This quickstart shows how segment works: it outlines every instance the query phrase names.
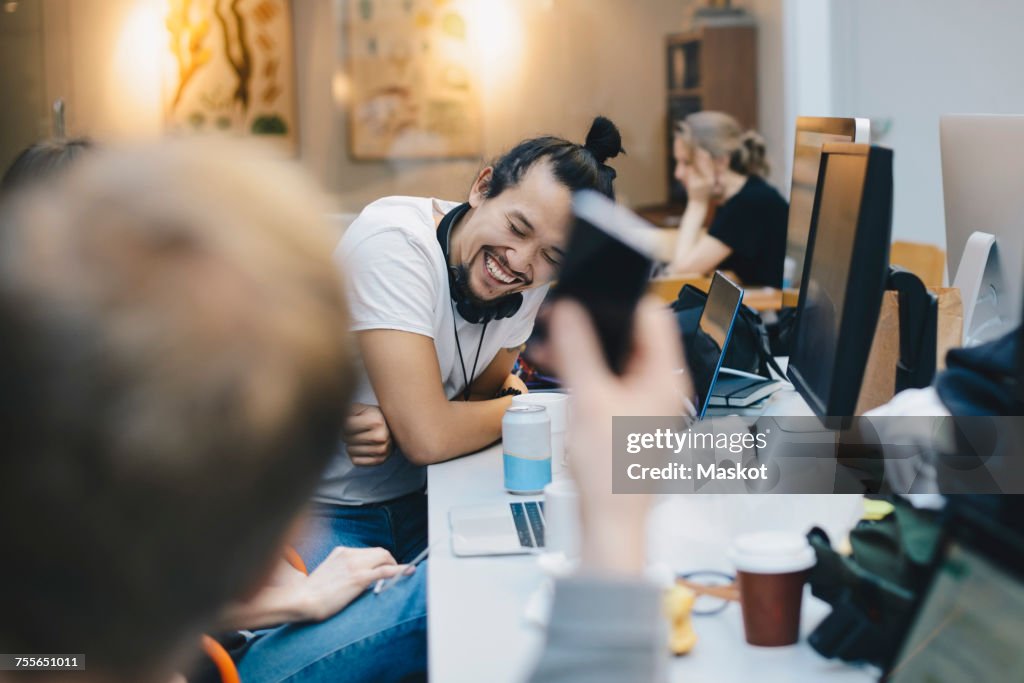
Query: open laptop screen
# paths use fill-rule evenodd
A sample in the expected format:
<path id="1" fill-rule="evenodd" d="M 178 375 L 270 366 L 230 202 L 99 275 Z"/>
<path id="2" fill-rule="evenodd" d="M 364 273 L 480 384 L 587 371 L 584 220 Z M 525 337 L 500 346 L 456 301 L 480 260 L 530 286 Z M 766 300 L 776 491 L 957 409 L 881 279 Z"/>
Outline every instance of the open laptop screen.
<path id="1" fill-rule="evenodd" d="M 691 363 L 691 367 L 695 368 L 693 376 L 694 389 L 699 409 L 698 417 L 703 418 L 709 404 L 710 397 L 720 369 L 742 299 L 743 291 L 740 287 L 717 271 L 713 278 L 690 353 L 700 354 L 700 362 Z"/>

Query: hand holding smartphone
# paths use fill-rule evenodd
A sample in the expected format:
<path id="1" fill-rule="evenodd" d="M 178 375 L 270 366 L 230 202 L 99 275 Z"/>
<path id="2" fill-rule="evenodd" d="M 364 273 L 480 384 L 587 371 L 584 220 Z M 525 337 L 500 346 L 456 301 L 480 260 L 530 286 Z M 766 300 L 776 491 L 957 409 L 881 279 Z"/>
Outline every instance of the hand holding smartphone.
<path id="1" fill-rule="evenodd" d="M 645 292 L 652 271 L 659 230 L 626 208 L 597 192 L 586 190 L 573 194 L 573 210 L 576 217 L 557 285 L 553 293 L 556 299 L 569 298 L 580 302 L 592 318 L 608 365 L 617 374 L 622 374 L 632 346 L 634 311 Z"/>

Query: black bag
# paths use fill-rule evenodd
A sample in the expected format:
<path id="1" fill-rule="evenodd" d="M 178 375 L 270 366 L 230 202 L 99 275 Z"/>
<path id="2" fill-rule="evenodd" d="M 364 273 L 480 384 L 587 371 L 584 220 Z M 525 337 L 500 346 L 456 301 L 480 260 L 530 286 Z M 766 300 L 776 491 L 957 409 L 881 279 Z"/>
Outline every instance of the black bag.
<path id="1" fill-rule="evenodd" d="M 791 355 L 796 333 L 797 307 L 783 307 L 778 311 L 776 321 L 767 325 L 767 330 L 770 350 L 773 356 L 787 356 Z"/>
<path id="2" fill-rule="evenodd" d="M 813 594 L 831 605 L 833 610 L 808 637 L 808 643 L 822 656 L 852 662 L 865 662 L 887 669 L 892 662 L 915 612 L 920 592 L 927 586 L 933 570 L 932 562 L 940 540 L 941 527 L 938 512 L 915 508 L 899 497 L 890 499 L 895 510 L 877 522 L 861 521 L 850 534 L 851 556 L 841 555 L 833 549 L 825 532 L 818 528 L 812 529 L 807 536 L 817 556 L 817 563 L 808 578 Z"/>
<path id="3" fill-rule="evenodd" d="M 736 319 L 729 345 L 722 363 L 724 367 L 752 373 L 771 379 L 773 369 L 781 378 L 786 376 L 776 363 L 769 349 L 768 335 L 764 324 L 758 312 L 745 306 L 741 306 Z M 698 382 L 714 372 L 718 354 L 717 346 L 710 342 L 705 343 L 698 334 L 698 324 L 707 299 L 707 294 L 691 285 L 685 285 L 671 308 L 675 313 L 686 351 L 688 365 Z"/>

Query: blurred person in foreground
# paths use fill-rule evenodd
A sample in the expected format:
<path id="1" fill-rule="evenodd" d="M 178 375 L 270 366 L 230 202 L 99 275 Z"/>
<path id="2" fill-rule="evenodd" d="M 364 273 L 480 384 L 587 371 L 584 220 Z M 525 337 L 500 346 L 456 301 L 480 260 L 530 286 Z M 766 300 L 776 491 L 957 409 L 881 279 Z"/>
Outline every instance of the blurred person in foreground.
<path id="1" fill-rule="evenodd" d="M 86 672 L 36 674 L 35 680 L 164 683 L 175 679 L 197 652 L 199 634 L 229 620 L 268 623 L 327 620 L 281 627 L 284 659 L 268 660 L 242 676 L 247 682 L 270 676 L 295 680 L 387 680 L 417 658 L 399 647 L 422 622 L 422 571 L 377 598 L 362 593 L 375 579 L 404 571 L 378 549 L 336 551 L 308 578 L 282 569 L 281 550 L 299 524 L 299 514 L 335 447 L 353 378 L 345 304 L 319 223 L 316 199 L 292 173 L 255 162 L 236 150 L 198 152 L 177 147 L 102 153 L 59 181 L 21 196 L 0 214 L 0 396 L 4 450 L 0 460 L 0 528 L 7 558 L 0 580 L 0 652 L 86 654 Z M 575 417 L 577 460 L 584 524 L 582 573 L 559 582 L 548 638 L 533 681 L 657 681 L 665 657 L 660 632 L 660 593 L 639 578 L 646 557 L 640 530 L 647 514 L 647 496 L 611 496 L 611 416 L 675 413 L 680 393 L 666 380 L 682 362 L 674 322 L 650 303 L 639 311 L 634 356 L 622 378 L 607 371 L 592 328 L 581 309 L 562 302 L 554 309 L 553 336 L 564 377 L 580 392 Z M 310 642 L 338 647 L 302 671 L 284 672 L 290 657 L 308 656 Z M 21 680 L 17 673 L 0 672 L 0 681 Z"/>
<path id="2" fill-rule="evenodd" d="M 304 621 L 251 634 L 241 664 L 268 634 L 288 629 L 288 649 L 252 659 L 246 680 L 398 680 L 425 670 L 425 585 L 421 571 L 371 602 L 360 598 L 368 585 L 404 570 L 383 549 L 336 549 L 308 578 L 279 559 L 303 507 L 335 448 L 353 381 L 347 311 L 315 194 L 297 173 L 228 147 L 207 149 L 175 146 L 93 153 L 59 176 L 21 188 L 4 203 L 0 224 L 0 527 L 6 560 L 0 578 L 0 653 L 85 653 L 87 671 L 64 674 L 76 680 L 166 682 L 198 652 L 198 633 L 220 627 L 249 628 Z M 0 671 L 0 681 L 19 675 Z"/>

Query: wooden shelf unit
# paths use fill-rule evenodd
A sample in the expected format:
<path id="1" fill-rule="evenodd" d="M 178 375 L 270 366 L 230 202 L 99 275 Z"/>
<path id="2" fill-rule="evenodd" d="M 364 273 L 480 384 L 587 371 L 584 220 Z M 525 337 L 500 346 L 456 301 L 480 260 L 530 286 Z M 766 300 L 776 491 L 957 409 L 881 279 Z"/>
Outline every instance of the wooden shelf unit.
<path id="1" fill-rule="evenodd" d="M 666 87 L 668 96 L 667 119 L 667 164 L 670 206 L 685 204 L 685 192 L 674 176 L 675 161 L 672 152 L 674 123 L 691 113 L 703 110 L 723 111 L 735 117 L 745 127 L 758 128 L 757 87 L 757 43 L 756 26 L 751 25 L 735 26 L 707 26 L 683 33 L 670 35 L 666 39 L 667 80 Z"/>

